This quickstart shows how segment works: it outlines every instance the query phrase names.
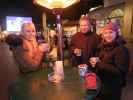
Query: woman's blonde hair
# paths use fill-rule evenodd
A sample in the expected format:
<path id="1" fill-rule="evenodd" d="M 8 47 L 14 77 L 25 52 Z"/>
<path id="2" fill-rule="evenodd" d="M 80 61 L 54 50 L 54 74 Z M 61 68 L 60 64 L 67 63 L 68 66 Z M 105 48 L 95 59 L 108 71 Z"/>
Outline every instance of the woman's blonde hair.
<path id="1" fill-rule="evenodd" d="M 25 27 L 29 26 L 33 26 L 33 27 L 35 30 L 36 32 L 35 26 L 33 22 L 24 22 L 21 27 L 21 33 L 23 33 L 25 28 Z"/>

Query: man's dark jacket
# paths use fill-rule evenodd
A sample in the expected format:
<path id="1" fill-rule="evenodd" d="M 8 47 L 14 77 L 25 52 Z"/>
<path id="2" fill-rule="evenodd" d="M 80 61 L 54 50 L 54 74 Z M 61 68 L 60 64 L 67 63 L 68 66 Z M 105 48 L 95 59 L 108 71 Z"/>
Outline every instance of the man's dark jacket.
<path id="1" fill-rule="evenodd" d="M 97 34 L 90 32 L 84 33 L 86 34 L 79 32 L 77 33 L 73 36 L 72 37 L 70 48 L 70 50 L 73 57 L 74 55 L 75 57 L 75 61 L 76 59 L 78 64 L 84 63 L 88 63 L 90 57 L 94 55 L 98 44 L 99 44 L 99 38 Z M 76 48 L 78 48 L 82 50 L 82 54 L 81 57 L 77 57 L 78 58 L 79 58 L 77 61 L 76 57 L 73 52 L 74 52 L 75 47 Z"/>

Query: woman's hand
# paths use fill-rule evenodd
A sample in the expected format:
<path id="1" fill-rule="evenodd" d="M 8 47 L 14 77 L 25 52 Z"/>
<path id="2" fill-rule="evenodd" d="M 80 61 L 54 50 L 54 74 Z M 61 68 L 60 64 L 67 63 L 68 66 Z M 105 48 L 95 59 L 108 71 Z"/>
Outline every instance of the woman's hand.
<path id="1" fill-rule="evenodd" d="M 95 68 L 96 63 L 100 61 L 99 58 L 100 57 L 91 57 L 89 60 L 89 61 L 93 68 L 94 66 Z"/>
<path id="2" fill-rule="evenodd" d="M 75 48 L 74 50 L 74 54 L 77 56 L 81 56 L 81 49 Z"/>
<path id="3" fill-rule="evenodd" d="M 39 44 L 39 50 L 43 52 L 48 52 L 49 51 L 49 47 L 48 43 L 43 43 Z"/>

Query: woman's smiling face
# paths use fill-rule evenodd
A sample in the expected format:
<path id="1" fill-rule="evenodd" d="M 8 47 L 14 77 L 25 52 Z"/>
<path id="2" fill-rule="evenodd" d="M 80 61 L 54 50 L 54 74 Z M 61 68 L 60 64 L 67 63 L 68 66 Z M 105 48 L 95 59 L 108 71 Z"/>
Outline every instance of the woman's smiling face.
<path id="1" fill-rule="evenodd" d="M 35 27 L 33 23 L 26 23 L 23 25 L 22 32 L 22 33 L 24 36 L 25 37 L 29 39 L 36 36 L 36 31 Z"/>
<path id="2" fill-rule="evenodd" d="M 114 31 L 110 29 L 106 29 L 108 30 L 104 30 L 103 34 L 102 32 L 102 36 L 103 40 L 107 43 L 111 43 L 114 39 L 115 41 L 115 39 L 117 35 L 118 34 Z"/>

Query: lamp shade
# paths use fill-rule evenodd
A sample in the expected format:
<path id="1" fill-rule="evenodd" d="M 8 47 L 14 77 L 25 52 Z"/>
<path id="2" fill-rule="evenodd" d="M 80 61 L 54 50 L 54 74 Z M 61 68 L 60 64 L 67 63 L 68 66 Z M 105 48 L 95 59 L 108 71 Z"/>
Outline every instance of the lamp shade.
<path id="1" fill-rule="evenodd" d="M 34 3 L 39 5 L 50 9 L 61 8 L 65 8 L 71 5 L 80 1 L 81 0 L 35 0 L 33 1 Z"/>

